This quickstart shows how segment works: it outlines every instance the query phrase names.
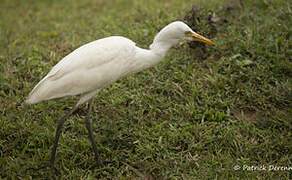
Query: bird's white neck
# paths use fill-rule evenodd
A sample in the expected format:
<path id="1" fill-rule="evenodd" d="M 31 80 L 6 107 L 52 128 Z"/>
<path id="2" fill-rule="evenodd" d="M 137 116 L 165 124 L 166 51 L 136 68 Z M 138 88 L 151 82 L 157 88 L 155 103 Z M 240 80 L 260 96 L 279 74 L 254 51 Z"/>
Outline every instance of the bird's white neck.
<path id="1" fill-rule="evenodd" d="M 150 50 L 146 49 L 138 48 L 137 46 L 137 51 L 135 57 L 136 61 L 133 65 L 133 68 L 134 72 L 137 72 L 148 68 L 153 66 L 158 63 L 162 60 L 166 52 L 163 54 L 159 54 L 161 53 L 156 52 L 151 49 Z"/>
<path id="2" fill-rule="evenodd" d="M 150 46 L 150 51 L 155 54 L 162 57 L 162 59 L 170 48 L 171 48 L 172 44 L 167 43 L 163 42 L 153 42 Z"/>
<path id="3" fill-rule="evenodd" d="M 151 44 L 149 49 L 147 49 L 137 48 L 137 52 L 136 57 L 137 60 L 133 69 L 134 72 L 137 72 L 150 67 L 153 66 L 161 61 L 165 56 L 167 52 L 172 46 L 178 42 L 178 40 L 170 40 L 166 41 L 160 40 L 159 35 L 158 37 L 156 36 L 152 44 Z"/>
<path id="4" fill-rule="evenodd" d="M 167 51 L 174 45 L 178 43 L 179 39 L 172 39 L 168 38 L 166 33 L 163 30 L 159 32 L 155 37 L 152 44 L 150 46 L 150 51 L 151 51 L 156 54 L 160 56 L 164 57 Z"/>
<path id="5" fill-rule="evenodd" d="M 132 65 L 133 67 L 129 69 L 132 69 L 131 73 L 140 71 L 150 67 L 153 66 L 161 61 L 165 56 L 168 50 L 174 45 L 178 43 L 179 39 L 171 38 L 169 38 L 167 33 L 165 33 L 162 29 L 155 37 L 152 44 L 150 45 L 149 49 L 145 49 L 139 48 L 137 46 L 137 51 L 135 56 L 136 61 Z"/>

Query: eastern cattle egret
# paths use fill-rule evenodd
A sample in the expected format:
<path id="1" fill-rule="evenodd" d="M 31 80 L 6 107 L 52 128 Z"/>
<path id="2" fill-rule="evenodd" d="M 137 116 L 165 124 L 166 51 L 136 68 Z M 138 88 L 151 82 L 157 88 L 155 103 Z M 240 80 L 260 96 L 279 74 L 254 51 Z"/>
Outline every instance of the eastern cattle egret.
<path id="1" fill-rule="evenodd" d="M 155 36 L 154 40 L 149 49 L 144 49 L 137 47 L 133 41 L 124 37 L 118 36 L 114 36 L 108 37 L 91 42 L 80 47 L 65 57 L 56 65 L 52 69 L 34 88 L 30 93 L 25 103 L 32 104 L 42 101 L 66 96 L 81 95 L 80 99 L 74 107 L 64 116 L 58 121 L 54 145 L 52 149 L 50 160 L 50 166 L 53 174 L 55 175 L 56 171 L 54 164 L 56 151 L 62 127 L 67 117 L 71 115 L 80 105 L 88 101 L 98 93 L 103 88 L 123 77 L 133 73 L 141 71 L 154 65 L 161 61 L 170 48 L 181 40 L 193 40 L 202 42 L 211 45 L 215 45 L 212 41 L 196 33 L 187 25 L 180 21 L 176 21 L 169 24 L 165 27 Z M 96 146 L 92 131 L 91 122 L 89 116 L 93 102 L 89 102 L 88 114 L 85 121 L 86 126 L 95 156 L 96 161 L 99 162 Z"/>

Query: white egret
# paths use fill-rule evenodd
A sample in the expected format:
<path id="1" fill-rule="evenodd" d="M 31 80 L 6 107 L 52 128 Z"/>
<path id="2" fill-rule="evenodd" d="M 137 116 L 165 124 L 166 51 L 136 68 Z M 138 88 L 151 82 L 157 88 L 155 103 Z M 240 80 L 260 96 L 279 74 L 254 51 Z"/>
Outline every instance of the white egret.
<path id="1" fill-rule="evenodd" d="M 114 36 L 108 37 L 91 42 L 80 47 L 65 57 L 56 65 L 52 69 L 34 88 L 30 93 L 25 103 L 32 104 L 42 101 L 66 96 L 81 95 L 80 99 L 71 111 L 70 111 L 58 121 L 54 145 L 51 153 L 50 166 L 54 175 L 56 170 L 54 166 L 55 156 L 61 129 L 67 117 L 71 115 L 80 105 L 88 101 L 98 93 L 101 89 L 123 77 L 133 73 L 141 71 L 154 65 L 161 61 L 170 48 L 181 40 L 193 40 L 202 42 L 211 45 L 215 45 L 212 41 L 196 33 L 187 25 L 180 21 L 176 21 L 169 24 L 165 27 L 155 36 L 154 40 L 149 49 L 143 49 L 136 46 L 134 42 L 124 37 L 118 36 Z M 89 137 L 95 154 L 95 158 L 98 163 L 98 155 L 95 142 L 92 131 L 91 123 L 89 116 L 93 102 L 89 102 L 88 114 L 85 121 L 86 127 L 89 133 Z"/>

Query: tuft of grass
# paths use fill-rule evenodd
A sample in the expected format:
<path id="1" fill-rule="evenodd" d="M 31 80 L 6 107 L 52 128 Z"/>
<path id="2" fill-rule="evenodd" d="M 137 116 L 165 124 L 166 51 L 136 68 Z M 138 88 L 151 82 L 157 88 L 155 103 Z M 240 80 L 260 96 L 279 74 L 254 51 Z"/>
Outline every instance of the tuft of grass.
<path id="1" fill-rule="evenodd" d="M 96 179 L 226 179 L 291 179 L 291 170 L 246 170 L 246 166 L 264 166 L 291 167 L 292 132 L 291 121 L 291 75 L 291 41 L 291 2 L 287 0 L 279 1 L 259 1 L 245 0 L 243 8 L 224 12 L 219 16 L 228 20 L 226 24 L 216 25 L 217 33 L 213 40 L 218 46 L 206 48 L 207 57 L 203 60 L 185 44 L 181 44 L 171 49 L 164 61 L 157 66 L 121 80 L 100 92 L 95 99 L 94 113 L 92 113 L 93 127 L 101 160 L 105 162 L 104 166 L 90 170 L 95 161 L 84 123 L 87 108 L 81 109 L 66 121 L 60 141 L 55 165 L 61 172 L 60 179 Z M 110 35 L 120 35 L 128 37 L 146 49 L 158 31 L 171 21 L 184 18 L 193 5 L 187 0 L 151 1 L 124 1 L 120 0 L 94 1 L 87 0 L 79 1 L 64 0 L 60 1 L 16 1 L 2 0 L 0 6 L 0 179 L 45 179 L 51 175 L 49 169 L 31 170 L 47 164 L 54 138 L 56 121 L 73 106 L 77 98 L 71 97 L 43 102 L 32 106 L 24 105 L 23 101 L 33 87 L 60 59 L 82 44 Z M 195 5 L 205 13 L 223 7 L 227 1 L 204 1 L 196 0 Z M 240 170 L 233 170 L 236 165 L 240 166 Z"/>

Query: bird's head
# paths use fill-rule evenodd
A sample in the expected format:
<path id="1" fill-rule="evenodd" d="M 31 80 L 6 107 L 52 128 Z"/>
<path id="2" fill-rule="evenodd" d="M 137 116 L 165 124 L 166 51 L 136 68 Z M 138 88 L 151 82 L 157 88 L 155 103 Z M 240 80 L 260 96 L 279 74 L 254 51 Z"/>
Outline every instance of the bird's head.
<path id="1" fill-rule="evenodd" d="M 156 36 L 154 42 L 162 42 L 172 44 L 172 45 L 176 43 L 181 40 L 199 41 L 209 45 L 215 45 L 215 43 L 208 39 L 198 34 L 191 29 L 188 25 L 183 22 L 179 21 L 174 21 L 176 22 L 173 22 L 164 27 Z"/>

